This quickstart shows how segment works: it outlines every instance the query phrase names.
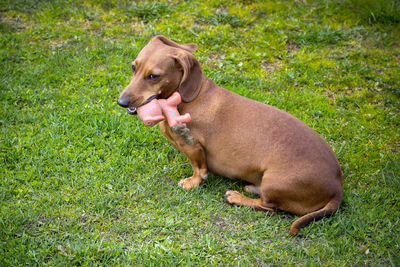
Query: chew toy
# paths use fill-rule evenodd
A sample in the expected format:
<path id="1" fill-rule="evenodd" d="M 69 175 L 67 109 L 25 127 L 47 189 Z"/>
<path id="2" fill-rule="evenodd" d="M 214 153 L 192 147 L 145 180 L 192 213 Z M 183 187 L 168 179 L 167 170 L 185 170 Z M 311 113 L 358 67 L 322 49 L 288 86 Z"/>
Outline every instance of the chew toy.
<path id="1" fill-rule="evenodd" d="M 154 99 L 148 103 L 144 105 L 137 108 L 137 112 L 140 118 L 145 124 L 147 126 L 153 126 L 166 118 L 168 123 L 171 128 L 176 126 L 181 122 L 183 127 L 186 127 L 186 123 L 190 122 L 191 118 L 189 113 L 183 114 L 185 115 L 180 115 L 177 109 L 177 105 L 181 104 L 181 97 L 179 93 L 175 92 L 167 99 Z"/>
<path id="2" fill-rule="evenodd" d="M 137 112 L 140 118 L 145 124 L 147 126 L 153 126 L 159 122 L 165 120 L 165 116 L 167 119 L 167 121 L 173 132 L 183 138 L 186 144 L 191 145 L 194 143 L 194 138 L 190 134 L 190 130 L 186 127 L 186 123 L 190 122 L 191 120 L 190 114 L 188 113 L 181 115 L 177 109 L 177 107 L 181 102 L 181 97 L 179 93 L 175 92 L 167 99 L 154 99 L 148 103 L 137 108 Z"/>

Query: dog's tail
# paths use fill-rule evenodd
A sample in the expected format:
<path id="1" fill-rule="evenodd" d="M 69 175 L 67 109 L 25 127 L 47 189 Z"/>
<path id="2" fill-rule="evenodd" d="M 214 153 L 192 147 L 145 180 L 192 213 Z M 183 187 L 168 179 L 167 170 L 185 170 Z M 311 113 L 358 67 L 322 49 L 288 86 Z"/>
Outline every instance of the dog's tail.
<path id="1" fill-rule="evenodd" d="M 336 212 L 340 205 L 342 200 L 342 191 L 340 190 L 322 209 L 312 212 L 301 217 L 294 222 L 293 222 L 291 226 L 290 231 L 293 236 L 297 235 L 300 229 L 306 226 L 313 221 L 316 221 L 325 217 L 329 217 L 330 216 L 334 213 Z"/>

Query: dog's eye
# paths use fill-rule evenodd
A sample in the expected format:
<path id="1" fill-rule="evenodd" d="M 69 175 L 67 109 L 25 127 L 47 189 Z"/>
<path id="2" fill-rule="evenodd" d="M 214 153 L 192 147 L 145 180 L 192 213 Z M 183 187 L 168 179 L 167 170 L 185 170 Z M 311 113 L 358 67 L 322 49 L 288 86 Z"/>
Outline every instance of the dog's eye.
<path id="1" fill-rule="evenodd" d="M 160 75 L 150 74 L 148 77 L 149 80 L 155 81 L 159 79 L 160 77 Z"/>
<path id="2" fill-rule="evenodd" d="M 131 65 L 132 72 L 135 73 L 136 69 L 135 65 Z"/>

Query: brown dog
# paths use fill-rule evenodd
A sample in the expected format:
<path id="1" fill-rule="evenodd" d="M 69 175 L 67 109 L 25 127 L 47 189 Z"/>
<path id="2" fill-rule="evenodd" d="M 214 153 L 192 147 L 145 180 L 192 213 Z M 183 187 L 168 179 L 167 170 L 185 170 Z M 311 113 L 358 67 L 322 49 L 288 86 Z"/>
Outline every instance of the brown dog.
<path id="1" fill-rule="evenodd" d="M 260 195 L 258 199 L 249 198 L 236 191 L 226 191 L 226 199 L 228 203 L 240 206 L 248 206 L 258 210 L 274 212 L 278 209 L 302 216 L 291 225 L 291 235 L 296 235 L 300 229 L 313 221 L 332 214 L 339 208 L 342 200 L 342 174 L 337 158 L 327 143 L 315 132 L 300 120 L 281 110 L 243 97 L 218 86 L 203 74 L 199 63 L 192 54 L 197 48 L 196 44 L 178 44 L 162 36 L 156 36 L 143 48 L 132 65 L 133 76 L 130 83 L 119 97 L 118 104 L 127 108 L 128 113 L 135 114 L 135 109 L 154 96 L 165 99 L 178 90 L 184 100 L 178 107 L 181 114 L 190 113 L 192 120 L 187 125 L 195 141 L 189 144 L 180 136 L 171 130 L 166 122 L 160 122 L 160 129 L 172 145 L 187 156 L 193 169 L 193 176 L 182 180 L 178 183 L 184 190 L 198 186 L 206 180 L 209 171 L 222 176 L 242 179 L 252 184 L 245 187 L 245 191 Z"/>

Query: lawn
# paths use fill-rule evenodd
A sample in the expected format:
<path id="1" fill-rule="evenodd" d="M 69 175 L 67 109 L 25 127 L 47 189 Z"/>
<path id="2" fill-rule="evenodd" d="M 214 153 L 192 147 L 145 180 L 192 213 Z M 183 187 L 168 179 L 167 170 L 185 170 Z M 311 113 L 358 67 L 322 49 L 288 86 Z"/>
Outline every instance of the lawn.
<path id="1" fill-rule="evenodd" d="M 139 2 L 116 0 L 53 0 L 0 0 L 0 266 L 37 265 L 173 265 L 233 265 L 237 266 L 260 265 L 375 265 L 400 266 L 400 4 L 398 0 L 267 1 L 229 0 Z M 200 47 L 194 54 L 202 64 L 203 72 L 221 86 L 242 95 L 287 111 L 307 123 L 329 143 L 336 153 L 344 173 L 344 198 L 342 206 L 334 216 L 312 223 L 295 237 L 290 236 L 288 229 L 297 216 L 281 212 L 275 215 L 227 205 L 223 197 L 226 189 L 243 190 L 244 182 L 210 174 L 206 184 L 187 192 L 177 187 L 179 180 L 192 174 L 187 158 L 174 149 L 156 127 L 148 128 L 136 117 L 130 116 L 115 103 L 120 93 L 129 82 L 131 74 L 130 63 L 150 38 L 160 33 L 180 43 L 196 42 Z"/>

